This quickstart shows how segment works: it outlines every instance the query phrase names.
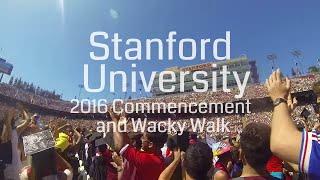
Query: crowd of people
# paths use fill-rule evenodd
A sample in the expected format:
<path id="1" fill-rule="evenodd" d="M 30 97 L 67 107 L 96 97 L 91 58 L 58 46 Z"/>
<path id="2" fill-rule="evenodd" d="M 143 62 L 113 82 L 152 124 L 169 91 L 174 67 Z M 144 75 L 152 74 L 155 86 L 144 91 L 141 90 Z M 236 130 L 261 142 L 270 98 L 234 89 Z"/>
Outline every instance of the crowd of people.
<path id="1" fill-rule="evenodd" d="M 34 112 L 29 112 L 27 107 L 4 102 L 0 102 L 0 179 L 25 179 L 30 180 L 55 179 L 132 180 L 165 180 L 170 179 L 177 180 L 184 179 L 188 180 L 261 179 L 320 179 L 320 146 L 319 136 L 320 126 L 317 113 L 313 106 L 309 105 L 296 107 L 297 103 L 296 99 L 291 97 L 291 92 L 310 91 L 317 76 L 310 76 L 297 80 L 282 79 L 278 70 L 271 74 L 270 78 L 266 82 L 266 87 L 257 86 L 256 96 L 252 93 L 252 97 L 261 97 L 270 96 L 273 102 L 272 111 L 265 111 L 263 105 L 250 114 L 237 114 L 224 116 L 235 130 L 231 133 L 222 133 L 208 134 L 204 132 L 193 132 L 189 127 L 180 134 L 169 134 L 165 131 L 145 132 L 121 132 L 117 129 L 107 133 L 98 133 L 96 127 L 96 121 L 90 120 L 69 119 L 47 115 L 41 115 Z M 125 114 L 117 114 L 110 108 L 105 118 L 117 124 L 127 119 Z M 9 96 L 12 88 L 1 84 L 2 94 Z M 190 95 L 192 101 L 199 102 L 203 96 L 194 93 Z M 207 93 L 204 98 L 208 101 L 212 101 L 214 97 L 209 97 Z M 208 120 L 214 120 L 214 116 L 207 116 Z M 180 118 L 176 121 L 188 121 L 188 119 Z M 50 135 L 39 137 L 39 133 Z M 17 96 L 11 96 L 15 98 L 24 98 Z M 300 115 L 305 113 L 307 117 Z M 156 119 L 150 121 L 162 121 Z"/>
<path id="2" fill-rule="evenodd" d="M 25 81 L 24 81 L 20 78 L 16 78 L 12 76 L 11 77 L 8 83 L 10 85 L 18 88 L 22 90 L 27 91 L 33 94 L 35 94 L 48 98 L 59 100 L 61 100 L 61 95 L 57 94 L 55 91 L 51 91 L 45 90 L 41 88 L 38 86 L 33 85 L 33 83 L 29 83 Z"/>
<path id="3" fill-rule="evenodd" d="M 70 112 L 70 110 L 74 105 L 69 102 L 58 99 L 55 99 L 37 94 L 27 91 L 22 88 L 15 86 L 3 83 L 0 83 L 0 94 L 23 102 L 36 105 L 44 108 L 61 111 L 66 112 Z"/>
<path id="4" fill-rule="evenodd" d="M 128 101 L 135 102 L 143 102 L 156 103 L 160 102 L 169 103 L 174 102 L 172 103 L 186 102 L 184 103 L 197 102 L 195 103 L 204 102 L 222 102 L 220 103 L 228 102 L 232 102 L 242 100 L 263 98 L 268 97 L 268 93 L 265 88 L 263 84 L 251 84 L 246 87 L 244 95 L 241 99 L 237 99 L 233 96 L 239 92 L 236 92 L 236 88 L 231 88 L 231 92 L 227 93 L 222 91 L 214 92 L 209 91 L 204 93 L 189 92 L 175 95 L 167 95 L 156 97 L 142 99 L 132 100 Z M 312 90 L 313 84 L 320 80 L 320 76 L 317 74 L 310 74 L 312 75 L 302 76 L 296 77 L 291 79 L 293 85 L 291 89 L 292 93 L 305 91 Z"/>
<path id="5" fill-rule="evenodd" d="M 242 100 L 263 98 L 268 97 L 268 93 L 262 84 L 252 84 L 247 86 L 244 95 L 241 99 L 237 99 L 234 97 L 236 93 L 237 95 L 236 88 L 231 88 L 231 92 L 227 93 L 222 91 L 214 92 L 209 91 L 204 93 L 200 93 L 190 92 L 178 94 L 147 98 L 131 99 L 126 100 L 127 102 L 140 103 L 157 103 L 161 102 L 168 103 L 178 103 L 185 102 L 183 103 L 197 102 L 195 103 L 204 102 L 214 102 L 218 103 L 231 102 Z M 50 96 L 44 96 L 17 85 L 11 84 L 0 83 L 0 94 L 5 96 L 12 97 L 20 101 L 26 102 L 50 109 L 58 110 L 59 111 L 70 112 L 75 105 L 70 102 L 62 100 L 58 98 L 53 98 Z M 311 90 L 314 83 L 320 80 L 320 76 L 317 74 L 311 74 L 311 75 L 295 77 L 291 79 L 293 85 L 291 90 L 294 94 L 294 92 L 298 92 Z"/>

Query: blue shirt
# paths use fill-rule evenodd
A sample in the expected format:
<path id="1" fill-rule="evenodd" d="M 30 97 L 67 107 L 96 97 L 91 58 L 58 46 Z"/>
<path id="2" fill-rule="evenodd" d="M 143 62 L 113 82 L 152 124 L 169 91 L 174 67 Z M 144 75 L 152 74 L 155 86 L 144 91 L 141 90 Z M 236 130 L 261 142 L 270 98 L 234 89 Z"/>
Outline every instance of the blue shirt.
<path id="1" fill-rule="evenodd" d="M 300 172 L 304 173 L 307 177 L 307 179 L 314 180 L 319 180 L 320 178 L 320 135 L 316 130 L 312 130 L 312 132 L 309 132 L 303 131 L 302 136 L 302 140 L 300 152 L 299 166 Z"/>

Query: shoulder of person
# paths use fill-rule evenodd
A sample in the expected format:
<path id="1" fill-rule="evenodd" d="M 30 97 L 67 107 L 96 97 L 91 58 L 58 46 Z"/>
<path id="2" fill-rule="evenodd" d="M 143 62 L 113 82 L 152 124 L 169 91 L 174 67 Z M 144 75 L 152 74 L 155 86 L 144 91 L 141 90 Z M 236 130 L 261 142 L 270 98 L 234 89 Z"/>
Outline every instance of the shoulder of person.
<path id="1" fill-rule="evenodd" d="M 217 180 L 224 179 L 228 178 L 228 174 L 221 170 L 217 170 L 214 174 L 214 179 Z"/>
<path id="2" fill-rule="evenodd" d="M 244 180 L 246 178 L 242 177 L 238 177 L 236 178 L 232 178 L 232 180 Z"/>

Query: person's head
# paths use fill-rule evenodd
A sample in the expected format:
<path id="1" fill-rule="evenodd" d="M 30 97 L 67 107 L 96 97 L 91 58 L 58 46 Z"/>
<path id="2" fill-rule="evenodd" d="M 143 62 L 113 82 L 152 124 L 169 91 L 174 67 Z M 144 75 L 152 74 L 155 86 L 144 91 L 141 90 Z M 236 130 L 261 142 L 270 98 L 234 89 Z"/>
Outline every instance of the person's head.
<path id="1" fill-rule="evenodd" d="M 31 119 L 31 124 L 36 125 L 37 125 L 37 121 L 39 120 L 39 115 L 38 114 L 34 114 Z"/>
<path id="2" fill-rule="evenodd" d="M 167 134 L 166 132 L 144 132 L 142 136 L 141 135 L 142 149 L 145 151 L 153 152 L 160 151 L 163 146 L 167 140 L 168 135 Z"/>
<path id="3" fill-rule="evenodd" d="M 31 161 L 32 173 L 31 175 L 32 179 L 43 179 L 41 178 L 50 175 L 55 175 L 57 174 L 56 157 L 56 153 L 54 148 L 49 148 L 51 149 L 48 149 L 32 155 Z"/>
<path id="4" fill-rule="evenodd" d="M 174 136 L 169 136 L 166 143 L 167 143 L 167 147 L 168 149 L 173 150 L 176 148 L 177 148 L 177 144 L 175 140 L 174 141 Z"/>
<path id="5" fill-rule="evenodd" d="M 68 127 L 67 129 L 66 127 L 66 134 L 70 135 L 68 136 L 71 137 L 74 135 L 74 132 L 72 128 Z"/>
<path id="6" fill-rule="evenodd" d="M 131 145 L 137 149 L 140 150 L 142 146 L 142 142 L 141 140 L 142 134 L 129 134 L 130 142 Z"/>
<path id="7" fill-rule="evenodd" d="M 265 168 L 267 162 L 271 156 L 272 154 L 270 148 L 270 139 L 271 129 L 268 125 L 261 123 L 249 123 L 243 130 L 240 137 L 240 154 L 241 158 L 245 165 L 252 167 L 254 169 L 259 172 Z"/>
<path id="8" fill-rule="evenodd" d="M 305 128 L 304 123 L 303 123 L 300 121 L 296 123 L 296 128 L 297 126 L 298 131 L 302 132 Z"/>
<path id="9" fill-rule="evenodd" d="M 97 151 L 101 153 L 104 153 L 108 148 L 109 147 L 105 144 L 97 146 Z"/>
<path id="10" fill-rule="evenodd" d="M 97 156 L 93 158 L 93 161 L 89 171 L 90 178 L 91 177 L 94 179 L 106 179 L 106 168 L 107 164 L 105 159 L 104 158 L 100 156 Z"/>
<path id="11" fill-rule="evenodd" d="M 189 135 L 189 139 L 197 140 L 197 134 L 195 133 L 190 133 Z"/>
<path id="12" fill-rule="evenodd" d="M 232 151 L 231 150 L 229 151 L 224 153 L 220 155 L 218 155 L 218 162 L 220 162 L 226 165 L 228 164 L 226 163 L 232 162 L 233 158 L 232 157 Z"/>
<path id="13" fill-rule="evenodd" d="M 194 144 L 189 146 L 185 154 L 183 164 L 185 168 L 188 175 L 189 176 L 194 179 L 199 180 L 206 179 L 207 177 L 207 173 L 210 169 L 212 167 L 213 161 L 213 155 L 212 150 L 206 143 L 200 142 L 198 142 Z"/>

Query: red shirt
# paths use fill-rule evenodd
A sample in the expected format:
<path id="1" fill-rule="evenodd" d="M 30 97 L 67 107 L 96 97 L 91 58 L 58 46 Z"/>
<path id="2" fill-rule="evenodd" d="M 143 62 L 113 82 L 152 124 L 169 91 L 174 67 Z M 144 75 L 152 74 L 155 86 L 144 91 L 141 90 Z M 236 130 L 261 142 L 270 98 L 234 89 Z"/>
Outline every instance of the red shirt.
<path id="1" fill-rule="evenodd" d="M 169 157 L 171 153 L 171 151 L 168 147 L 166 150 L 166 157 Z"/>
<path id="2" fill-rule="evenodd" d="M 283 168 L 282 160 L 277 157 L 273 155 L 268 161 L 266 166 L 266 170 L 270 173 L 273 172 L 282 172 Z"/>
<path id="3" fill-rule="evenodd" d="M 112 166 L 111 162 L 113 162 L 112 156 L 112 152 L 110 150 L 106 150 L 106 151 L 102 153 L 103 158 L 106 160 L 107 166 L 106 165 L 107 171 L 106 170 L 107 175 L 107 180 L 117 180 L 118 178 L 118 174 L 116 168 Z"/>
<path id="4" fill-rule="evenodd" d="M 121 180 L 135 180 L 136 174 L 136 167 L 131 163 L 124 158 L 124 166 L 122 175 Z"/>
<path id="5" fill-rule="evenodd" d="M 124 158 L 125 158 L 136 167 L 136 175 L 135 179 L 138 180 L 157 180 L 161 173 L 165 168 L 164 161 L 164 159 L 161 154 L 157 154 L 140 151 L 137 150 L 131 146 L 126 145 L 120 152 Z"/>

